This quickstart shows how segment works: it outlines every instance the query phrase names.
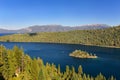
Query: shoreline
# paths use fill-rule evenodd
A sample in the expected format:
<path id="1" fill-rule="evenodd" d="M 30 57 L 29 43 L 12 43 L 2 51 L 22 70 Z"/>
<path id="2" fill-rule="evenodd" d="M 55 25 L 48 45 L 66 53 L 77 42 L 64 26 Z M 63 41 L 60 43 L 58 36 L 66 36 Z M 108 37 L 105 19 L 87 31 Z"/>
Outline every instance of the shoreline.
<path id="1" fill-rule="evenodd" d="M 55 44 L 68 44 L 73 45 L 71 44 L 75 45 L 74 44 L 78 45 L 91 46 L 99 47 L 110 48 L 120 48 L 120 47 L 112 46 L 99 45 L 86 44 L 74 43 L 64 43 L 52 42 L 36 42 L 38 41 L 34 42 L 28 42 L 22 41 L 17 43 L 42 43 Z M 13 42 L 12 43 L 18 42 L 16 41 L 11 41 L 7 43 Z M 7 42 L 5 41 L 0 41 L 1 42 Z"/>
<path id="2" fill-rule="evenodd" d="M 81 59 L 85 58 L 86 59 L 90 59 L 94 58 L 95 59 L 99 57 L 95 55 L 97 54 L 92 55 L 94 54 L 90 53 L 89 53 L 85 51 L 79 50 L 74 50 L 73 52 L 69 54 L 69 56 L 77 58 L 81 58 Z"/>
<path id="3" fill-rule="evenodd" d="M 71 57 L 83 59 L 97 59 L 99 57 L 95 56 L 87 56 L 85 57 L 81 56 L 77 56 L 70 54 L 68 55 Z"/>

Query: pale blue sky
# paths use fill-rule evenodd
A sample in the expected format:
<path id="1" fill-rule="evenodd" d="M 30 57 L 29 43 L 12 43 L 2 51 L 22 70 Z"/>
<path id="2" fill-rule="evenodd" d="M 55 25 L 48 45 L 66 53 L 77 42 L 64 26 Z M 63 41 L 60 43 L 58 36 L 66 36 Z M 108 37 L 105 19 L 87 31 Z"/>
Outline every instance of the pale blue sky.
<path id="1" fill-rule="evenodd" d="M 120 0 L 0 0 L 0 28 L 15 29 L 17 29 L 27 27 L 33 25 L 41 25 L 52 24 L 56 24 L 72 26 L 78 25 L 93 24 L 102 24 L 115 25 L 119 25 L 120 23 Z"/>

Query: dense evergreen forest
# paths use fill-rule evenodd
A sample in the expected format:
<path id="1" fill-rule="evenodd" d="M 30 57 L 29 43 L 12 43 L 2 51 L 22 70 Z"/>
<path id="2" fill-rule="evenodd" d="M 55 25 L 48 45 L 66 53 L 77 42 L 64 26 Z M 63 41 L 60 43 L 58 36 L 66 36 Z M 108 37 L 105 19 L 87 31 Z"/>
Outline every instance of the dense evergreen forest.
<path id="1" fill-rule="evenodd" d="M 61 73 L 60 66 L 59 64 L 56 68 L 56 65 L 47 63 L 45 65 L 42 60 L 43 59 L 38 58 L 34 58 L 32 59 L 29 55 L 25 54 L 24 53 L 23 49 L 21 49 L 16 46 L 15 45 L 13 49 L 7 49 L 3 46 L 1 44 L 0 49 L 0 80 L 5 80 L 3 79 L 8 80 L 117 80 L 112 76 L 108 78 L 107 78 L 101 73 L 93 77 L 90 75 L 83 72 L 82 69 L 81 64 L 78 68 L 78 72 L 75 72 L 75 68 L 74 67 L 70 67 L 66 65 L 66 69 L 63 73 L 62 71 Z"/>
<path id="2" fill-rule="evenodd" d="M 91 30 L 79 30 L 64 32 L 50 32 L 34 33 L 18 34 L 11 35 L 5 36 L 0 37 L 0 41 L 15 42 L 42 42 L 57 43 L 63 43 L 78 44 L 93 45 L 105 46 L 120 47 L 120 26 L 115 26 L 117 27 L 106 28 L 108 29 Z"/>

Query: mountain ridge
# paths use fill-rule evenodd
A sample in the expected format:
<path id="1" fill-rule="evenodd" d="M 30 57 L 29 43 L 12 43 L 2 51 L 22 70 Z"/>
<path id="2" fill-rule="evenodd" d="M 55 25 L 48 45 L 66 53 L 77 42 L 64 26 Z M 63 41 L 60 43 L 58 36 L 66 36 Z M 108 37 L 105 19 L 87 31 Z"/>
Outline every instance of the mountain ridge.
<path id="1" fill-rule="evenodd" d="M 55 25 L 38 25 L 30 26 L 26 28 L 19 29 L 15 30 L 11 30 L 3 29 L 0 28 L 0 33 L 28 33 L 41 32 L 61 32 L 65 31 L 78 30 L 89 30 L 102 29 L 108 28 L 111 26 L 104 24 L 91 24 L 89 25 L 75 26 L 71 27 L 73 26 L 69 26 Z"/>

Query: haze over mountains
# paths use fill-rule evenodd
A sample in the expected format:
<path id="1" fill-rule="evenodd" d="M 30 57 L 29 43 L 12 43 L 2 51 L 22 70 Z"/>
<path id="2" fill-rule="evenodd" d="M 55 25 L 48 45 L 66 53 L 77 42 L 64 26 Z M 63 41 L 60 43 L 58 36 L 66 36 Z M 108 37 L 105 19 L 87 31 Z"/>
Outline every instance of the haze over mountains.
<path id="1" fill-rule="evenodd" d="M 73 27 L 69 26 L 55 25 L 36 25 L 21 29 L 15 30 L 14 30 L 0 29 L 0 33 L 28 33 L 41 32 L 60 32 L 65 31 L 78 30 L 89 30 L 102 29 L 108 28 L 111 27 L 105 24 L 93 24 L 91 25 L 87 25 L 79 26 L 75 26 Z"/>

